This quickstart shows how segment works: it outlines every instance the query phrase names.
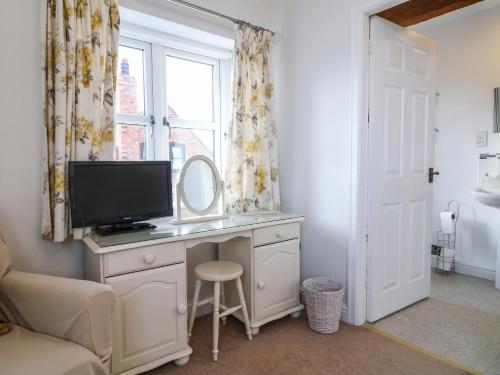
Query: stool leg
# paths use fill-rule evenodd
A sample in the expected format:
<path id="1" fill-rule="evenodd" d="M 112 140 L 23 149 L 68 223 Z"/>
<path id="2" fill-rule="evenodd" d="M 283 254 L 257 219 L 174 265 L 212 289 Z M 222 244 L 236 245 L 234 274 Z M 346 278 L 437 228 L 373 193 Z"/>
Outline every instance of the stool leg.
<path id="1" fill-rule="evenodd" d="M 214 282 L 214 301 L 213 324 L 213 360 L 217 362 L 219 350 L 218 349 L 219 327 L 219 307 L 220 301 L 220 282 Z"/>
<path id="2" fill-rule="evenodd" d="M 246 332 L 249 340 L 252 340 L 252 336 L 250 326 L 248 313 L 243 291 L 241 280 L 239 277 L 236 279 L 236 283 L 240 301 L 241 307 L 245 322 Z"/>
<path id="3" fill-rule="evenodd" d="M 225 295 L 224 283 L 222 281 L 220 284 L 221 302 L 221 304 L 225 306 L 227 308 L 226 302 Z M 223 325 L 227 324 L 226 323 L 227 317 L 225 316 L 221 318 Z"/>
<path id="4" fill-rule="evenodd" d="M 193 327 L 196 314 L 197 307 L 198 301 L 201 285 L 201 281 L 202 280 L 198 279 L 196 281 L 194 294 L 189 323 L 188 334 L 188 343 L 190 339 L 192 334 L 192 329 Z"/>

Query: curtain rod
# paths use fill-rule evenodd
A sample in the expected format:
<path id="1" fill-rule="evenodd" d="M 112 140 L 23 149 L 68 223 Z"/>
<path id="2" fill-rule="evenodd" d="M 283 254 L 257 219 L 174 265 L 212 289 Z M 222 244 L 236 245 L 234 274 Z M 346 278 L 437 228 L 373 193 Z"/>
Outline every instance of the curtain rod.
<path id="1" fill-rule="evenodd" d="M 241 24 L 248 25 L 257 29 L 271 32 L 274 37 L 275 32 L 262 27 L 253 25 L 248 22 L 235 18 L 231 17 L 215 11 L 193 4 L 183 0 L 166 0 L 172 3 L 204 13 L 218 18 L 232 22 L 237 24 Z"/>

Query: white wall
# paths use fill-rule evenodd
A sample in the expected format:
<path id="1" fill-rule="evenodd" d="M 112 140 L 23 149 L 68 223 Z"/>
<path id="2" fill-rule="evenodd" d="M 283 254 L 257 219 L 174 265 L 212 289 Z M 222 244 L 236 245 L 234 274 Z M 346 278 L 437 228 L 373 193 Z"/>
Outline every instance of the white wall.
<path id="1" fill-rule="evenodd" d="M 6 3 L 0 15 L 0 35 L 3 52 L 0 61 L 0 73 L 2 88 L 0 92 L 0 111 L 1 115 L 0 136 L 0 225 L 11 248 L 12 259 L 16 268 L 26 270 L 78 277 L 82 275 L 82 246 L 78 243 L 71 243 L 56 245 L 40 240 L 40 206 L 42 135 L 43 130 L 41 100 L 40 45 L 40 1 L 24 0 Z"/>
<path id="2" fill-rule="evenodd" d="M 2 55 L 0 59 L 0 74 L 2 86 L 0 93 L 0 111 L 1 115 L 0 136 L 0 225 L 10 246 L 14 267 L 22 270 L 74 277 L 83 277 L 83 259 L 82 244 L 78 242 L 68 242 L 56 245 L 42 240 L 40 236 L 40 196 L 42 137 L 43 131 L 42 116 L 40 58 L 40 1 L 26 0 L 5 2 L 0 13 L 0 36 L 2 44 Z M 193 2 L 250 22 L 275 29 L 279 26 L 275 20 L 276 11 L 274 2 L 263 0 L 199 0 Z M 213 29 L 231 33 L 232 26 L 228 23 L 222 24 L 214 21 Z M 128 3 L 140 0 L 123 0 Z"/>
<path id="3" fill-rule="evenodd" d="M 460 270 L 464 270 L 461 265 L 472 266 L 491 271 L 495 269 L 497 238 L 500 223 L 497 210 L 479 204 L 470 196 L 470 189 L 478 183 L 479 154 L 485 152 L 500 153 L 500 134 L 491 135 L 493 116 L 493 88 L 500 86 L 500 8 L 495 8 L 490 10 L 429 27 L 419 27 L 419 31 L 436 40 L 438 47 L 438 91 L 440 95 L 437 102 L 436 125 L 438 129 L 435 151 L 435 166 L 442 174 L 436 179 L 434 198 L 434 234 L 440 227 L 438 215 L 446 206 L 448 201 L 457 200 L 460 204 L 460 218 L 458 228 L 457 258 Z M 478 130 L 489 130 L 489 144 L 488 149 L 474 147 L 475 135 Z M 485 274 L 493 276 L 492 271 Z"/>
<path id="4" fill-rule="evenodd" d="M 304 214 L 306 218 L 303 228 L 302 257 L 302 277 L 317 276 L 333 277 L 345 283 L 347 262 L 347 244 L 349 223 L 350 169 L 350 129 L 349 116 L 350 72 L 349 57 L 350 1 L 334 1 L 326 0 L 308 1 L 284 1 L 282 15 L 284 22 L 282 40 L 283 45 L 280 86 L 278 99 L 280 136 L 280 163 L 283 206 L 285 211 Z"/>

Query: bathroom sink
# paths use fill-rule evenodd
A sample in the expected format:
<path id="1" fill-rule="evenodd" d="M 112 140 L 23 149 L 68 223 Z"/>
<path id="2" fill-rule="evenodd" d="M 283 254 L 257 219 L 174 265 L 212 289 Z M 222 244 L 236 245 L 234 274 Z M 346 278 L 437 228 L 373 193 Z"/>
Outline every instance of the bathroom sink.
<path id="1" fill-rule="evenodd" d="M 494 207 L 500 209 L 500 188 L 491 188 L 477 187 L 472 190 L 472 195 L 481 203 L 488 206 Z"/>
<path id="2" fill-rule="evenodd" d="M 481 187 L 477 187 L 472 190 L 471 194 L 474 196 L 477 201 L 484 205 L 500 209 L 500 187 L 488 188 Z M 498 231 L 497 240 L 497 253 L 496 266 L 495 285 L 496 289 L 500 290 L 500 231 Z"/>

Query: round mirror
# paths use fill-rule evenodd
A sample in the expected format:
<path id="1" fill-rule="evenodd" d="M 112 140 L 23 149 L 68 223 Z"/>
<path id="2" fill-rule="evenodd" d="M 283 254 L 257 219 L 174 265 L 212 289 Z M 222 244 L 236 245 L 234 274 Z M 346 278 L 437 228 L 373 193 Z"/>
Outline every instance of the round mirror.
<path id="1" fill-rule="evenodd" d="M 184 165 L 182 169 L 180 179 L 181 187 L 180 191 L 183 202 L 187 209 L 193 213 L 199 215 L 204 215 L 210 212 L 217 204 L 221 193 L 220 182 L 220 177 L 216 167 L 212 160 L 205 156 L 201 155 L 197 155 L 189 159 Z"/>

